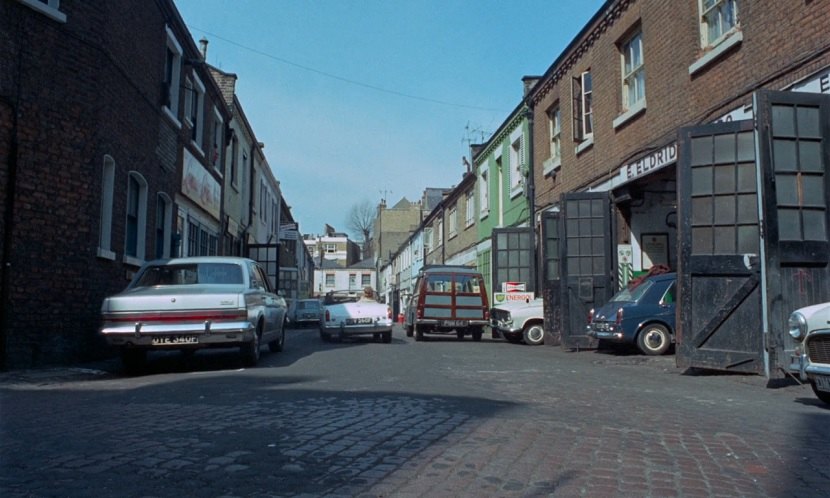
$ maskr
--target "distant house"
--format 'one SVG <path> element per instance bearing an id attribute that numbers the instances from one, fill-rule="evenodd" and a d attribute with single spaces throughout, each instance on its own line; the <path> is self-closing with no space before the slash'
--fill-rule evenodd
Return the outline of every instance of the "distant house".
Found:
<path id="1" fill-rule="evenodd" d="M 331 260 L 324 260 L 322 266 L 315 269 L 315 281 L 316 295 L 323 295 L 331 291 L 343 291 L 356 292 L 363 289 L 368 286 L 376 289 L 377 283 L 376 272 L 373 261 L 369 258 L 350 266 L 343 267 Z"/>

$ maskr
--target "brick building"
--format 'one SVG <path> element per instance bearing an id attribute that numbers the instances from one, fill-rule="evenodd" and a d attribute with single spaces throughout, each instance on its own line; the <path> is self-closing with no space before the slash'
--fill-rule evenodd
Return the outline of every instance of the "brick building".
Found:
<path id="1" fill-rule="evenodd" d="M 104 2 L 16 0 L 0 2 L 0 132 L 0 180 L 2 284 L 0 288 L 1 367 L 14 368 L 95 357 L 105 352 L 97 334 L 102 298 L 123 288 L 143 260 L 159 256 L 217 252 L 220 229 L 220 184 L 228 110 L 172 0 L 161 0 L 151 3 L 122 0 Z"/>
<path id="2" fill-rule="evenodd" d="M 796 2 L 721 0 L 608 0 L 534 86 L 526 101 L 533 110 L 535 212 L 542 236 L 541 275 L 544 285 L 548 333 L 568 348 L 593 345 L 583 333 L 588 309 L 604 302 L 633 275 L 661 264 L 677 271 L 683 321 L 679 329 L 678 364 L 768 373 L 782 367 L 789 344 L 777 333 L 786 329 L 786 315 L 793 308 L 830 298 L 827 274 L 827 211 L 830 69 L 830 6 L 825 2 Z M 803 273 L 810 280 L 795 294 L 788 281 Z M 719 294 L 726 305 L 715 305 L 711 297 Z"/>

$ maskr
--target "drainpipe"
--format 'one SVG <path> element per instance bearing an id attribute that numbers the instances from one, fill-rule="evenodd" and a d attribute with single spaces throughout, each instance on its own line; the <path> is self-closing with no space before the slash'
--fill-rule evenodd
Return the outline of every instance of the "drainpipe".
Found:
<path id="1" fill-rule="evenodd" d="M 0 102 L 7 106 L 12 114 L 12 125 L 10 133 L 8 164 L 8 176 L 4 189 L 6 193 L 3 238 L 3 248 L 0 272 L 0 371 L 7 371 L 7 332 L 8 328 L 7 319 L 9 307 L 11 258 L 13 243 L 17 167 L 18 149 L 18 116 L 16 103 L 7 97 L 0 95 Z"/>
<path id="2" fill-rule="evenodd" d="M 534 115 L 532 106 L 527 105 L 525 113 L 528 122 L 527 159 L 528 168 L 527 187 L 527 197 L 531 235 L 533 246 L 533 251 L 531 261 L 531 268 L 533 272 L 535 282 L 534 283 L 537 296 L 541 288 L 538 267 L 538 256 L 536 237 L 537 233 L 536 228 L 535 182 L 534 165 Z"/>

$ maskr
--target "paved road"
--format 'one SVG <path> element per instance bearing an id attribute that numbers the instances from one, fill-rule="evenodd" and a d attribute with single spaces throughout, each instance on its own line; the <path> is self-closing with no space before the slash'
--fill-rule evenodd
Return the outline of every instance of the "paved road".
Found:
<path id="1" fill-rule="evenodd" d="M 362 341 L 323 344 L 312 330 L 291 330 L 284 353 L 264 354 L 257 368 L 243 369 L 234 351 L 208 351 L 186 358 L 176 353 L 153 356 L 144 376 L 125 377 L 116 361 L 81 368 L 7 373 L 0 376 L 0 497 L 110 497 L 427 496 L 503 496 L 806 497 L 830 495 L 830 410 L 817 401 L 808 387 L 784 383 L 768 387 L 764 378 L 729 375 L 688 375 L 674 368 L 673 358 L 590 351 L 567 353 L 555 348 L 514 345 L 486 338 L 481 343 L 440 338 L 417 344 L 396 329 L 392 345 Z"/>

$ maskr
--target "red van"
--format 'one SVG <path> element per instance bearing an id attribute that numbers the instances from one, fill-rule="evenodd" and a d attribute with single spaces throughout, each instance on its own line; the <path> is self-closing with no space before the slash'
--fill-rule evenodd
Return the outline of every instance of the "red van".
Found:
<path id="1" fill-rule="evenodd" d="M 483 334 L 483 327 L 489 325 L 489 303 L 482 275 L 473 268 L 464 266 L 444 265 L 428 265 L 421 270 L 416 281 L 414 293 L 405 316 L 406 335 L 410 337 L 414 335 L 417 342 L 423 340 L 425 333 L 436 333 L 445 334 L 454 332 L 460 340 L 466 335 L 471 335 L 474 341 L 480 341 Z"/>

